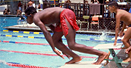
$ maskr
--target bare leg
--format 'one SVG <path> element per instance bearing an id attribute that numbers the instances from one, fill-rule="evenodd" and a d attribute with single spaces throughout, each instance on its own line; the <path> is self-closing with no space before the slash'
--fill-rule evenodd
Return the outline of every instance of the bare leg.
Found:
<path id="1" fill-rule="evenodd" d="M 68 35 L 66 37 L 68 44 L 68 45 L 70 49 L 84 53 L 92 54 L 97 55 L 99 56 L 98 60 L 93 64 L 101 64 L 101 62 L 109 55 L 105 52 L 100 51 L 93 49 L 91 49 L 91 48 L 87 46 L 82 44 L 78 44 L 75 42 L 75 38 L 76 32 L 68 22 L 65 18 L 68 28 L 69 28 L 68 31 Z"/>
<path id="2" fill-rule="evenodd" d="M 126 48 L 127 46 L 127 48 L 130 47 L 129 38 L 130 40 L 131 34 L 131 27 L 129 27 L 126 32 L 122 41 Z M 123 61 L 123 62 L 127 62 L 131 61 L 131 52 L 128 53 L 128 58 Z"/>
<path id="3" fill-rule="evenodd" d="M 110 52 L 109 50 L 108 55 L 105 59 L 109 59 Z M 109 60 L 106 60 L 106 63 L 103 65 L 106 66 L 109 62 Z"/>
<path id="4" fill-rule="evenodd" d="M 65 46 L 62 42 L 61 38 L 63 35 L 63 33 L 61 32 L 55 32 L 52 38 L 53 38 L 54 43 L 56 47 L 60 50 L 69 58 L 70 56 L 74 58 L 65 64 L 70 64 L 81 61 L 82 59 L 82 58 L 73 52 Z"/>

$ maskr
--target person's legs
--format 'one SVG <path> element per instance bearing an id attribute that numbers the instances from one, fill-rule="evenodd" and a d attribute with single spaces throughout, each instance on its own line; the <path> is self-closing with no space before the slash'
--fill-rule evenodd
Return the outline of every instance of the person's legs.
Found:
<path id="1" fill-rule="evenodd" d="M 122 41 L 126 48 L 130 47 L 129 38 L 130 40 L 131 34 L 131 27 L 129 27 L 126 32 L 123 39 L 122 40 Z M 126 62 L 131 61 L 131 50 L 128 54 L 128 58 L 125 60 L 123 61 Z"/>
<path id="2" fill-rule="evenodd" d="M 69 61 L 71 65 L 71 63 L 73 63 L 78 62 L 82 60 L 81 57 L 80 57 L 69 49 L 62 43 L 62 39 L 63 33 L 61 32 L 55 32 L 52 37 L 53 39 L 53 43 L 54 41 L 55 47 L 56 47 L 64 53 L 62 54 L 65 54 L 69 59 L 70 56 L 74 58 L 73 59 Z M 68 62 L 65 64 L 70 64 Z"/>
<path id="3" fill-rule="evenodd" d="M 107 53 L 93 49 L 87 46 L 82 44 L 78 44 L 75 42 L 75 38 L 76 32 L 67 20 L 66 18 L 65 20 L 67 25 L 69 29 L 68 30 L 68 34 L 66 36 L 66 40 L 67 38 L 68 45 L 70 49 L 84 53 L 92 54 L 97 55 L 99 56 L 98 60 L 93 64 L 101 64 L 101 62 L 109 55 Z M 69 61 L 69 63 L 70 63 L 70 62 Z"/>

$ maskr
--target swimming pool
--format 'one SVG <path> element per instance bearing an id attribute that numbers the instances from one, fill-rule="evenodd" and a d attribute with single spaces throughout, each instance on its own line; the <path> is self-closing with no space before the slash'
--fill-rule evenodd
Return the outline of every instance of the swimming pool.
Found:
<path id="1" fill-rule="evenodd" d="M 0 26 L 1 24 L 0 31 L 0 59 L 1 61 L 0 62 L 4 62 L 2 63 L 0 63 L 0 68 L 15 68 L 24 66 L 27 67 L 31 67 L 31 66 L 36 68 L 45 67 L 57 68 L 63 65 L 64 65 L 65 62 L 69 61 L 69 59 L 65 57 L 65 59 L 63 59 L 59 57 L 54 53 L 41 32 L 40 33 L 36 32 L 18 31 L 9 31 L 4 29 L 3 27 L 7 26 L 16 25 L 17 23 L 18 17 L 0 17 Z M 76 37 L 76 42 L 82 44 L 84 44 L 88 46 L 93 47 L 97 45 L 98 44 L 102 44 L 111 43 L 115 42 L 111 39 L 115 36 L 103 36 L 99 35 L 83 34 L 77 34 Z M 76 53 L 82 57 L 83 57 L 82 61 L 89 61 L 96 60 L 94 59 L 98 56 L 87 54 L 81 53 L 74 51 Z M 67 46 L 66 40 L 63 36 L 63 41 Z M 102 50 L 100 51 L 108 52 L 108 50 Z M 116 50 L 117 53 L 120 50 Z"/>

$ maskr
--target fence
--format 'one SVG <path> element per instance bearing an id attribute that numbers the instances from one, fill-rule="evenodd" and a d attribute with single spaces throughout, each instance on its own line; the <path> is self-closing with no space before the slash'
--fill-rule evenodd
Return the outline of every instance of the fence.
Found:
<path id="1" fill-rule="evenodd" d="M 78 3 L 57 3 L 56 5 L 57 7 L 68 8 L 72 10 L 76 15 L 77 20 L 83 21 L 84 20 L 83 16 L 89 16 L 89 21 L 88 19 L 89 23 L 90 23 L 91 23 L 92 16 L 94 16 L 94 14 L 91 14 L 90 13 L 91 9 L 90 11 L 90 4 Z M 99 29 L 103 29 L 114 30 L 115 28 L 115 14 L 113 13 L 108 12 L 107 8 L 108 8 L 106 4 L 100 4 L 100 13 L 99 14 L 95 14 L 96 15 L 99 17 Z M 49 7 L 53 7 L 53 4 L 44 2 L 43 7 L 44 9 Z M 127 5 L 119 5 L 120 10 L 121 9 L 124 9 L 128 11 L 130 7 Z M 87 23 L 83 23 L 82 26 L 82 28 L 87 28 Z M 91 28 L 91 25 L 89 24 L 89 29 L 91 29 Z M 92 28 L 93 29 L 97 29 L 96 26 Z M 80 26 L 79 23 L 78 25 Z"/>

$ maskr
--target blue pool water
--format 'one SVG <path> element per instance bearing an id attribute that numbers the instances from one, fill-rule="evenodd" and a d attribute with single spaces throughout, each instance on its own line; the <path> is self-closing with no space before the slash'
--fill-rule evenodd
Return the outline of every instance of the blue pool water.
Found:
<path id="1" fill-rule="evenodd" d="M 18 21 L 19 17 L 0 17 L 0 30 L 1 30 L 5 29 L 3 27 L 15 25 L 17 24 L 17 19 Z"/>
<path id="2" fill-rule="evenodd" d="M 18 64 L 31 65 L 35 66 L 48 67 L 57 68 L 63 65 L 64 65 L 65 62 L 69 61 L 69 59 L 65 57 L 65 59 L 63 59 L 57 56 L 38 55 L 34 54 L 15 53 L 15 52 L 0 51 L 0 60 L 3 60 L 7 62 L 20 63 Z M 18 42 L 35 43 L 43 43 L 46 45 L 38 45 L 22 44 L 10 43 L 0 42 L 0 50 L 6 50 L 15 51 L 24 52 L 28 52 L 47 54 L 56 54 L 52 51 L 51 47 L 50 47 L 45 39 L 36 39 L 28 38 L 12 37 L 0 36 L 0 41 L 9 41 Z M 113 40 L 110 40 L 115 36 L 106 36 L 106 39 L 102 40 L 101 39 L 101 35 L 97 35 L 81 34 L 77 34 L 76 37 L 76 42 L 80 44 L 86 44 L 84 45 L 90 46 L 92 47 L 97 45 L 100 44 L 113 43 Z M 16 25 L 17 23 L 18 17 L 0 17 L 0 30 L 4 30 L 4 28 L 2 27 Z M 5 35 L 28 36 L 41 37 L 45 37 L 41 34 L 28 34 L 20 33 L 6 32 L 0 31 L 0 35 Z M 74 51 L 76 53 L 81 56 L 96 57 L 98 56 L 87 54 L 86 54 Z M 8 66 L 8 65 L 1 63 L 0 64 L 0 68 L 18 68 L 16 67 Z M 95 60 L 95 58 L 83 58 L 82 61 L 91 61 Z M 67 46 L 67 43 L 64 37 L 63 36 L 63 41 Z M 100 51 L 108 52 L 108 50 L 102 50 Z M 115 51 L 118 52 L 118 51 L 119 50 Z"/>

